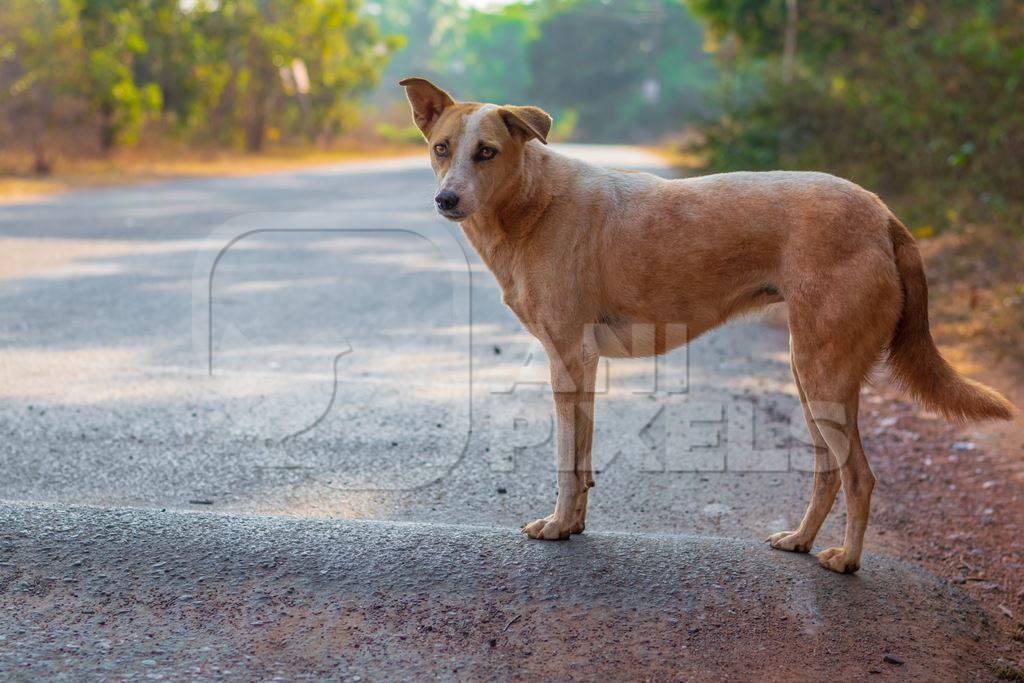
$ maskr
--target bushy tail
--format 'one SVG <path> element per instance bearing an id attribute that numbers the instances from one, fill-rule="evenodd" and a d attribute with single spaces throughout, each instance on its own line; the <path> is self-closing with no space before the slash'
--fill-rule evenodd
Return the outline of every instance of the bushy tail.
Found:
<path id="1" fill-rule="evenodd" d="M 959 375 L 940 354 L 933 341 L 928 323 L 928 292 L 921 256 L 913 237 L 904 225 L 894 217 L 890 217 L 890 231 L 895 253 L 895 261 L 904 289 L 903 311 L 889 346 L 889 359 L 893 374 L 898 384 L 928 409 L 941 413 L 948 419 L 959 421 L 987 419 L 1013 419 L 1013 406 L 1005 397 L 989 387 Z"/>

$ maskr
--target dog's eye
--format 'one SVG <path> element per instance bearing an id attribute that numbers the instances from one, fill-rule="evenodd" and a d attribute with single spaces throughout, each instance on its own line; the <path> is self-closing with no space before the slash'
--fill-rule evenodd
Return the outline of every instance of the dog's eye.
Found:
<path id="1" fill-rule="evenodd" d="M 493 158 L 497 155 L 497 150 L 491 147 L 485 146 L 479 149 L 476 156 L 477 160 L 488 160 Z"/>
<path id="2" fill-rule="evenodd" d="M 448 146 L 444 143 L 439 143 L 434 145 L 433 149 L 436 155 L 440 157 L 446 156 L 448 152 Z"/>

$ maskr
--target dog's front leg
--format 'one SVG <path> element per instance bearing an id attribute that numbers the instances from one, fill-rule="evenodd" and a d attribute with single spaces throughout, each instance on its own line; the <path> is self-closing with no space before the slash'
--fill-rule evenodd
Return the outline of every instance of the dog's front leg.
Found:
<path id="1" fill-rule="evenodd" d="M 552 386 L 554 396 L 556 419 L 556 448 L 557 496 L 554 513 L 525 526 L 522 531 L 532 539 L 561 540 L 584 530 L 587 505 L 588 489 L 594 485 L 591 460 L 594 386 L 599 358 L 596 351 L 591 352 L 580 345 L 560 354 L 550 347 Z"/>

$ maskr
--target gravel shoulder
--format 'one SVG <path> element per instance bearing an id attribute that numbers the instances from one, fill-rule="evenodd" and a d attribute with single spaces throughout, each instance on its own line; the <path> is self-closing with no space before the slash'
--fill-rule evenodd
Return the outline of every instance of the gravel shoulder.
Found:
<path id="1" fill-rule="evenodd" d="M 992 624 L 969 597 L 925 572 L 885 557 L 873 557 L 856 577 L 821 572 L 812 556 L 774 552 L 754 542 L 679 535 L 590 533 L 566 543 L 531 543 L 513 530 L 464 526 L 316 520 L 140 510 L 7 504 L 0 507 L 0 667 L 6 680 L 69 680 L 146 677 L 194 680 L 296 678 L 454 680 L 555 678 L 564 680 L 683 679 L 904 679 L 976 680 L 990 676 Z"/>
<path id="2" fill-rule="evenodd" d="M 874 455 L 872 462 L 878 481 L 873 502 L 873 514 L 867 542 L 870 548 L 922 566 L 954 583 L 984 605 L 997 628 L 999 655 L 1004 664 L 1024 672 L 1024 435 L 1024 421 L 1019 415 L 1015 423 L 957 427 L 924 413 L 885 388 L 867 393 L 862 428 L 866 450 Z M 1024 396 L 993 373 L 980 377 L 1005 391 L 1018 406 Z"/>

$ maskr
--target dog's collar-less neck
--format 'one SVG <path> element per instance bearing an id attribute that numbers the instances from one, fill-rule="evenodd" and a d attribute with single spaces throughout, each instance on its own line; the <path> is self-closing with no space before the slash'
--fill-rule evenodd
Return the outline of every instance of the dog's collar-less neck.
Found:
<path id="1" fill-rule="evenodd" d="M 489 269 L 507 292 L 513 285 L 512 280 L 516 255 L 543 222 L 555 197 L 544 174 L 547 167 L 546 150 L 537 149 L 527 144 L 519 173 L 502 190 L 502 198 L 495 202 L 492 208 L 481 212 L 461 224 L 464 232 Z"/>
<path id="2" fill-rule="evenodd" d="M 523 152 L 523 160 L 516 178 L 504 188 L 504 199 L 495 203 L 492 220 L 502 235 L 515 240 L 527 239 L 542 222 L 554 199 L 554 194 L 550 187 L 552 179 L 548 178 L 546 172 L 549 167 L 548 150 L 542 149 L 535 143 L 528 143 Z"/>

